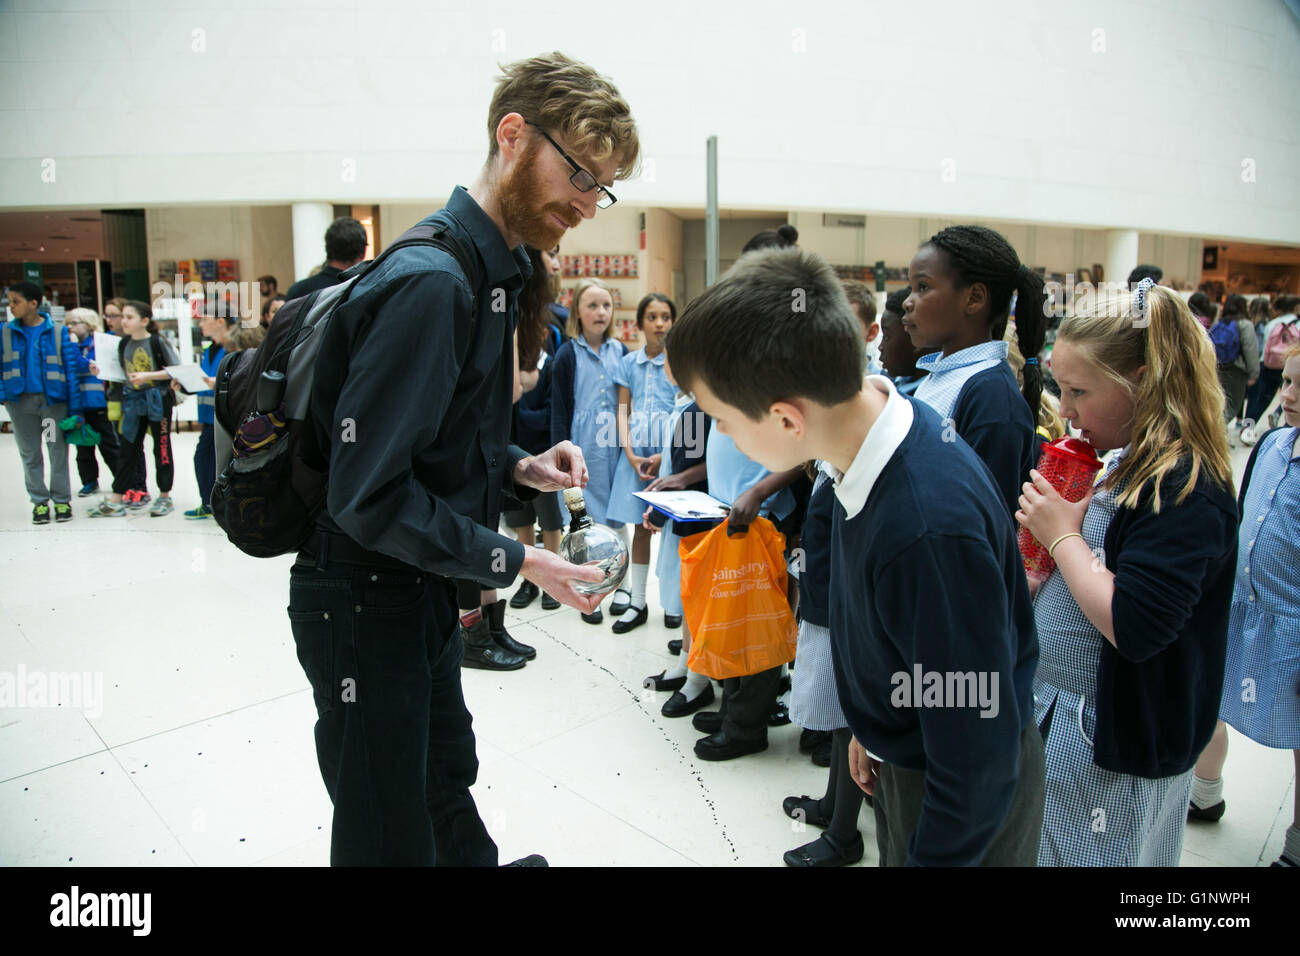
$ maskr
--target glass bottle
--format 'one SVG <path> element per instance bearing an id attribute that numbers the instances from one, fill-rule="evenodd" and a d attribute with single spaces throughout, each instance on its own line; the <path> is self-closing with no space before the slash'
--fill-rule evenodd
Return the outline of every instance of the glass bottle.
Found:
<path id="1" fill-rule="evenodd" d="M 572 517 L 569 529 L 561 541 L 559 551 L 561 557 L 573 564 L 600 567 L 605 574 L 605 581 L 596 583 L 574 581 L 574 589 L 583 594 L 608 594 L 618 587 L 626 573 L 629 561 L 628 550 L 621 536 L 608 527 L 594 523 L 586 512 L 585 499 L 581 488 L 576 487 L 563 490 L 564 502 Z"/>

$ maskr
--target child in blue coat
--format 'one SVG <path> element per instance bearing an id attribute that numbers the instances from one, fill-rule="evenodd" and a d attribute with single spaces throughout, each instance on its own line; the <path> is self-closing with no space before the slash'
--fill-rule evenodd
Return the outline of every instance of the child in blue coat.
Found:
<path id="1" fill-rule="evenodd" d="M 35 283 L 24 281 L 11 286 L 8 292 L 9 306 L 14 318 L 0 327 L 0 400 L 6 404 L 24 467 L 26 489 L 33 504 L 33 524 L 50 523 L 50 498 L 54 499 L 54 519 L 60 522 L 72 519 L 66 438 L 60 427 L 48 428 L 46 422 L 58 422 L 83 411 L 78 366 L 79 353 L 67 327 L 55 324 L 39 311 L 42 291 Z M 47 446 L 50 460 L 48 484 L 42 448 Z"/>
<path id="2" fill-rule="evenodd" d="M 80 375 L 84 422 L 100 434 L 99 446 L 78 445 L 76 455 L 77 468 L 82 485 L 78 497 L 86 497 L 99 491 L 99 469 L 96 457 L 96 446 L 113 476 L 117 476 L 119 447 L 116 428 L 108 418 L 106 384 L 91 373 L 90 366 L 95 357 L 93 333 L 102 331 L 99 315 L 89 308 L 75 308 L 67 314 L 68 327 L 76 339 L 79 352 L 78 368 Z"/>

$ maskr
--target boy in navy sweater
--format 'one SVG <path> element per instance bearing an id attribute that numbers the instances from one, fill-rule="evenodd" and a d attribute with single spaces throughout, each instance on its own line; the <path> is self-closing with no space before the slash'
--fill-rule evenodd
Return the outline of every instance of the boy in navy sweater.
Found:
<path id="1" fill-rule="evenodd" d="M 1014 533 L 989 469 L 964 442 L 945 440 L 943 423 L 931 409 L 900 394 L 884 376 L 864 379 L 865 355 L 847 300 L 830 266 L 820 256 L 795 248 L 748 253 L 679 317 L 667 348 L 678 381 L 741 451 L 774 472 L 817 458 L 836 481 L 831 554 L 831 629 L 839 696 L 851 729 L 850 771 L 873 800 L 881 865 L 1035 865 L 1043 808 L 1043 745 L 1032 719 L 1032 684 L 1038 653 L 1032 608 Z"/>

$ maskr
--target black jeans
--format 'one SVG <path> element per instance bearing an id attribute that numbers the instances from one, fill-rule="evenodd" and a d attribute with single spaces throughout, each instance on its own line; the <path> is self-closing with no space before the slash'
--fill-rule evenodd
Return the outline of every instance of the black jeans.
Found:
<path id="1" fill-rule="evenodd" d="M 214 424 L 203 422 L 194 458 L 195 473 L 202 506 L 210 506 L 211 492 L 215 482 L 215 471 Z"/>
<path id="2" fill-rule="evenodd" d="M 79 477 L 83 485 L 98 483 L 99 469 L 96 454 L 97 449 L 115 478 L 119 467 L 119 442 L 115 424 L 108 419 L 106 408 L 83 409 L 83 417 L 86 423 L 100 433 L 101 438 L 99 446 L 77 446 L 76 459 Z"/>
<path id="3" fill-rule="evenodd" d="M 445 579 L 390 560 L 367 563 L 340 561 L 326 555 L 326 561 L 301 555 L 291 571 L 289 615 L 299 660 L 311 683 L 318 716 L 314 736 L 322 776 L 334 806 L 330 865 L 497 866 L 497 848 L 486 831 L 470 791 L 478 770 L 472 721 L 462 695 L 460 665 L 463 652 L 453 585 Z"/>

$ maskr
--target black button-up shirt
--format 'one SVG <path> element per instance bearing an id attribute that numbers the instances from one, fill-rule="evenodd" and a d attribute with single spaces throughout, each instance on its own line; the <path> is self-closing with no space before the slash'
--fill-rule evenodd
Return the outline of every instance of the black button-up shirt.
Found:
<path id="1" fill-rule="evenodd" d="M 322 345 L 311 405 L 317 426 L 329 447 L 328 513 L 319 520 L 323 529 L 343 532 L 364 547 L 449 578 L 470 579 L 488 587 L 505 587 L 516 578 L 525 556 L 522 544 L 494 533 L 503 490 L 525 500 L 536 492 L 514 487 L 511 475 L 526 452 L 508 443 L 513 403 L 513 339 L 518 295 L 532 268 L 523 247 L 509 249 L 495 224 L 463 187 L 457 187 L 445 207 L 425 221 L 446 222 L 463 247 L 478 255 L 478 288 L 471 289 L 454 257 L 439 248 L 417 246 L 399 250 L 357 282 L 348 303 L 370 319 L 369 324 L 332 322 Z"/>

